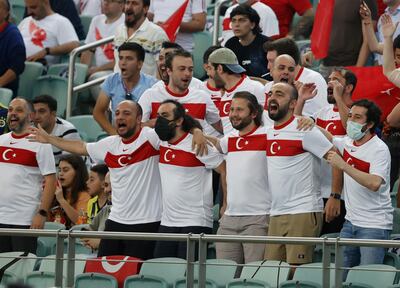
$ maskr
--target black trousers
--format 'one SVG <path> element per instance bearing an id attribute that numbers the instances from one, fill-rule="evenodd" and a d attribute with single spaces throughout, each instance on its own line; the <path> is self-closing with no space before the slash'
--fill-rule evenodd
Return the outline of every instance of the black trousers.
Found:
<path id="1" fill-rule="evenodd" d="M 0 236 L 0 253 L 7 252 L 12 252 L 16 251 L 27 252 L 31 253 L 36 254 L 37 244 L 37 237 L 32 237 L 10 236 Z M 24 229 L 28 229 L 31 227 L 28 225 L 18 225 L 0 224 L 0 228 L 9 228 Z"/>
<path id="2" fill-rule="evenodd" d="M 186 259 L 187 245 L 186 241 L 157 241 L 156 246 L 154 253 L 154 258 L 165 257 L 175 257 L 179 258 Z M 158 233 L 170 233 L 189 234 L 187 233 L 199 234 L 203 233 L 208 234 L 212 234 L 212 228 L 200 226 L 175 227 L 170 227 L 161 225 L 160 226 Z M 198 244 L 196 244 L 195 258 L 197 259 L 198 251 Z"/>
<path id="3" fill-rule="evenodd" d="M 135 257 L 146 260 L 152 258 L 154 251 L 155 241 L 151 241 L 145 240 L 141 241 L 135 240 L 125 240 L 101 239 L 98 252 L 98 257 L 113 255 L 123 255 Z M 105 224 L 105 231 L 122 232 L 141 232 L 156 233 L 158 230 L 160 222 L 156 222 L 141 224 L 137 224 L 129 225 L 118 223 L 108 219 Z"/>
<path id="4" fill-rule="evenodd" d="M 340 211 L 340 215 L 330 222 L 329 223 L 325 221 L 325 216 L 324 214 L 323 224 L 321 232 L 321 235 L 331 233 L 338 233 L 340 232 L 345 221 L 346 210 L 345 207 L 345 202 L 342 200 L 340 200 L 341 204 Z M 328 198 L 323 198 L 324 204 L 325 208 Z"/>

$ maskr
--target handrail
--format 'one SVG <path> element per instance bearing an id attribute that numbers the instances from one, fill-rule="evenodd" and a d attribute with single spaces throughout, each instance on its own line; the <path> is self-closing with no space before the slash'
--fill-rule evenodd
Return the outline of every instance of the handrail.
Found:
<path id="1" fill-rule="evenodd" d="M 114 35 L 106 38 L 87 44 L 80 46 L 76 48 L 71 51 L 69 59 L 68 84 L 67 99 L 66 114 L 66 118 L 69 118 L 71 116 L 72 108 L 72 99 L 73 93 L 89 87 L 104 81 L 105 77 L 100 78 L 86 83 L 75 88 L 73 82 L 74 81 L 75 69 L 75 60 L 78 55 L 83 52 L 110 42 L 114 41 Z"/>
<path id="2" fill-rule="evenodd" d="M 230 0 L 220 0 L 215 3 L 214 15 L 214 19 L 213 23 L 214 27 L 213 36 L 213 45 L 217 45 L 218 43 L 218 37 L 219 25 L 222 23 L 219 23 L 219 17 L 221 6 L 226 3 L 232 1 Z"/>

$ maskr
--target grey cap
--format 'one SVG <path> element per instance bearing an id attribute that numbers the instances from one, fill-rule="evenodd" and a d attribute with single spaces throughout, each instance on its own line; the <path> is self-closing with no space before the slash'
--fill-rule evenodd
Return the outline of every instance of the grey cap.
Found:
<path id="1" fill-rule="evenodd" d="M 238 74 L 246 72 L 246 70 L 240 65 L 239 64 L 238 60 L 234 52 L 231 50 L 227 48 L 219 48 L 210 54 L 208 60 L 210 63 L 219 64 L 223 64 L 231 71 Z"/>

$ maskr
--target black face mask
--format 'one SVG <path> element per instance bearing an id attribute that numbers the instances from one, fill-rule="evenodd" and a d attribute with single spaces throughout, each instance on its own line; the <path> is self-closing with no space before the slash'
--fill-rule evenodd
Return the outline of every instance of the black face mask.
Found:
<path id="1" fill-rule="evenodd" d="M 173 120 L 169 120 L 163 117 L 159 116 L 156 121 L 155 126 L 155 131 L 160 139 L 160 140 L 164 141 L 168 141 L 174 137 L 175 137 L 176 132 L 175 127 L 176 129 L 176 124 L 169 124 L 174 121 Z"/>

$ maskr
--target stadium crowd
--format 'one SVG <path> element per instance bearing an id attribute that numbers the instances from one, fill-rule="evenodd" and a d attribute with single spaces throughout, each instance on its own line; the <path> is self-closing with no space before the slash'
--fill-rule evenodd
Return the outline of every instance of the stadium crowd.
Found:
<path id="1" fill-rule="evenodd" d="M 316 8 L 309 0 L 238 0 L 228 6 L 222 18 L 220 45 L 210 46 L 203 55 L 204 80 L 195 78 L 193 33 L 205 30 L 207 20 L 206 0 L 171 1 L 155 0 L 68 0 L 76 11 L 61 13 L 50 0 L 25 0 L 26 16 L 17 26 L 12 23 L 11 0 L 0 0 L 0 86 L 14 91 L 5 123 L 9 131 L 0 136 L 0 186 L 0 228 L 43 228 L 45 221 L 61 222 L 68 228 L 87 220 L 91 230 L 107 231 L 211 234 L 213 230 L 213 205 L 220 204 L 219 235 L 315 237 L 328 233 L 340 233 L 341 238 L 368 239 L 389 239 L 393 226 L 393 210 L 390 192 L 399 176 L 400 159 L 400 102 L 384 106 L 378 101 L 385 93 L 399 100 L 400 72 L 399 0 L 335 1 L 328 54 L 316 65 L 312 50 L 300 50 L 298 40 L 309 39 Z M 37 95 L 31 100 L 18 95 L 18 81 L 27 61 L 38 61 L 48 68 L 81 44 L 87 44 L 114 35 L 114 41 L 83 52 L 79 62 L 88 65 L 87 81 L 108 75 L 103 84 L 91 88 L 92 116 L 108 136 L 90 144 L 83 141 L 74 125 L 57 115 L 57 100 L 51 95 Z M 307 245 L 216 243 L 216 257 L 243 263 L 266 259 L 283 261 L 295 265 L 312 262 L 314 247 Z M 156 257 L 186 257 L 186 242 L 82 239 L 83 243 L 97 251 L 98 256 L 127 255 L 145 259 Z M 357 94 L 361 79 L 353 67 L 381 65 L 380 72 L 391 86 L 378 87 L 379 95 L 371 100 Z M 384 248 L 348 246 L 344 250 L 344 267 L 383 263 Z M 0 236 L 0 251 L 36 251 L 36 238 Z M 182 4 L 187 4 L 174 42 L 165 25 Z M 93 16 L 86 37 L 79 36 L 73 13 Z M 295 12 L 301 16 L 296 25 L 290 26 Z"/>

